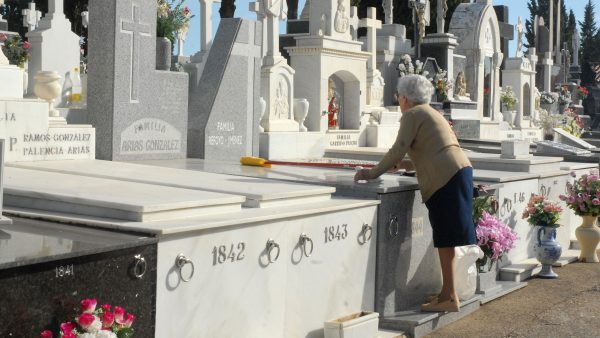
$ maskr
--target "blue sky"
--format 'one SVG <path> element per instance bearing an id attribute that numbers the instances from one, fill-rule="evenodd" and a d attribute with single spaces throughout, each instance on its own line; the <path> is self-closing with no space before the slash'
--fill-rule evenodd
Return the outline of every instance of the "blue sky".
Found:
<path id="1" fill-rule="evenodd" d="M 192 20 L 190 27 L 189 35 L 184 46 L 184 51 L 185 55 L 191 55 L 198 51 L 200 42 L 199 0 L 186 0 L 186 3 L 196 16 Z M 527 7 L 528 0 L 493 0 L 494 5 L 504 5 L 509 7 L 510 23 L 516 24 L 518 16 L 521 16 L 524 20 L 530 16 Z M 564 0 L 567 7 L 567 11 L 572 8 L 578 20 L 582 20 L 585 5 L 587 4 L 587 0 Z M 236 17 L 242 17 L 254 19 L 256 18 L 255 14 L 248 11 L 249 1 L 236 0 Z M 219 17 L 218 9 L 220 8 L 220 3 L 213 4 L 213 34 L 216 33 Z M 600 0 L 591 0 L 596 9 L 597 22 L 600 22 Z M 512 41 L 510 55 L 513 56 L 516 41 Z M 299 0 L 299 13 L 303 7 L 305 0 Z M 283 22 L 281 25 L 281 33 L 283 33 L 285 28 Z"/>

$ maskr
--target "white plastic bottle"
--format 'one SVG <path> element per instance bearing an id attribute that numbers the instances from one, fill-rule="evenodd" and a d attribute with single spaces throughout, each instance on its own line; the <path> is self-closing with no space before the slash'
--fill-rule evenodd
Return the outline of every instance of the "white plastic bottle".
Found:
<path id="1" fill-rule="evenodd" d="M 82 93 L 82 84 L 81 80 L 79 67 L 75 67 L 71 73 L 71 79 L 72 85 L 71 96 L 70 101 L 72 105 L 78 105 L 81 103 Z"/>

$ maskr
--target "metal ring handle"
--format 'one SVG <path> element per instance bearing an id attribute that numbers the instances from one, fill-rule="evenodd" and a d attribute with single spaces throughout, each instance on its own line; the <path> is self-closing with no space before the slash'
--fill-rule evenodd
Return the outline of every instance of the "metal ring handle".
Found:
<path id="1" fill-rule="evenodd" d="M 314 245 L 313 240 L 304 233 L 303 232 L 300 236 L 300 242 L 302 246 L 302 249 L 304 254 L 307 258 L 310 257 L 314 249 Z M 307 243 L 310 243 L 310 252 L 307 252 Z"/>
<path id="2" fill-rule="evenodd" d="M 388 227 L 389 233 L 392 238 L 398 236 L 399 234 L 399 227 L 398 218 L 399 217 L 390 215 L 389 225 Z M 395 233 L 391 232 L 393 231 L 393 227 L 394 223 L 396 228 Z"/>
<path id="3" fill-rule="evenodd" d="M 268 239 L 266 246 L 266 248 L 268 256 L 269 263 L 274 263 L 278 258 L 280 254 L 280 246 L 272 239 Z M 272 259 L 272 250 L 276 248 L 277 249 L 277 253 L 274 259 Z"/>
<path id="4" fill-rule="evenodd" d="M 176 266 L 178 267 L 179 271 L 180 279 L 184 282 L 189 282 L 192 278 L 194 274 L 195 270 L 194 263 L 188 258 L 184 255 L 183 254 L 179 254 L 176 259 Z M 192 269 L 190 274 L 188 278 L 184 278 L 182 269 L 186 264 L 190 264 Z"/>
<path id="5" fill-rule="evenodd" d="M 373 227 L 370 225 L 366 223 L 364 223 L 362 227 L 362 232 L 365 239 L 365 243 L 371 239 L 372 235 L 372 231 Z M 367 238 L 367 233 L 369 234 Z"/>
<path id="6" fill-rule="evenodd" d="M 143 277 L 146 272 L 147 268 L 147 263 L 145 259 L 141 254 L 138 254 L 134 256 L 135 262 L 133 269 L 133 274 L 135 278 L 140 279 Z"/>

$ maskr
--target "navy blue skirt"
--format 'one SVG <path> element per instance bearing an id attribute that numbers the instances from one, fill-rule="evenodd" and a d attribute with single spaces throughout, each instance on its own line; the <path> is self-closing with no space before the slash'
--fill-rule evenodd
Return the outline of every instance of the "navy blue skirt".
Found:
<path id="1" fill-rule="evenodd" d="M 450 180 L 447 184 L 435 192 L 425 203 L 428 209 L 430 222 L 433 230 L 433 237 L 434 247 L 438 248 L 462 246 L 465 245 L 476 244 L 475 225 L 472 220 L 473 206 L 473 171 L 471 167 L 465 167 L 458 171 Z"/>

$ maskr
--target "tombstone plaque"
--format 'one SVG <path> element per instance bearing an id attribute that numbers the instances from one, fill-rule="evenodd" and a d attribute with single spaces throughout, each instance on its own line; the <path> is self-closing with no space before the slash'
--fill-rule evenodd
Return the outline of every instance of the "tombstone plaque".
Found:
<path id="1" fill-rule="evenodd" d="M 186 156 L 187 136 L 187 115 L 188 81 L 187 74 L 172 72 L 155 71 L 156 29 L 156 2 L 152 0 L 112 0 L 100 2 L 90 2 L 89 8 L 92 18 L 89 28 L 88 116 L 90 121 L 97 129 L 96 157 L 100 159 L 121 160 L 182 158 Z M 94 16 L 103 20 L 93 20 Z"/>

